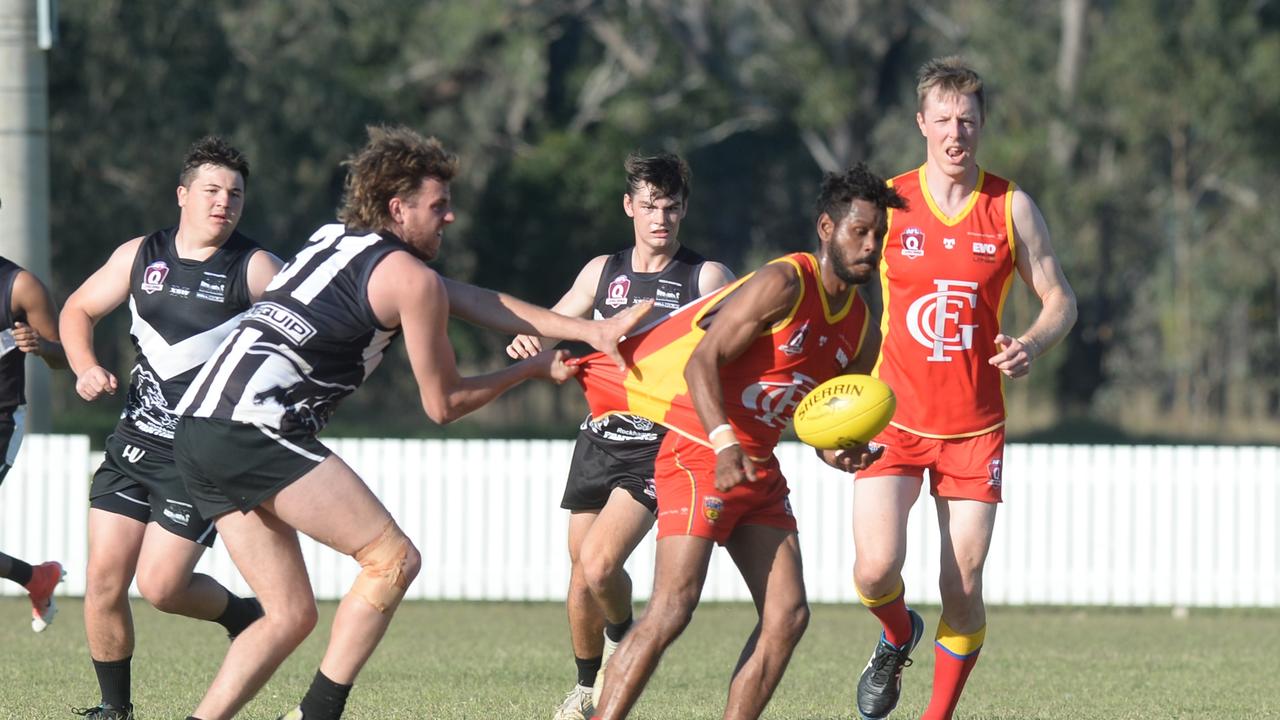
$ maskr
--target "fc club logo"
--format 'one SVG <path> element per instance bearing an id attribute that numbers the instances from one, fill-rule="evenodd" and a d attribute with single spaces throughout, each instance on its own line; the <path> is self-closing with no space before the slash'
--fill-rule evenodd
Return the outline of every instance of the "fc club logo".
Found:
<path id="1" fill-rule="evenodd" d="M 607 296 L 605 300 L 605 304 L 613 309 L 628 304 L 629 300 L 630 279 L 624 274 L 617 277 L 611 281 L 607 289 Z"/>
<path id="2" fill-rule="evenodd" d="M 921 257 L 924 253 L 924 243 L 925 237 L 923 231 L 918 228 L 911 227 L 903 231 L 900 237 L 902 246 L 901 254 L 909 258 L 914 259 Z"/>
<path id="3" fill-rule="evenodd" d="M 163 289 L 165 280 L 169 272 L 167 264 L 163 261 L 158 260 L 145 267 L 142 280 L 140 288 L 150 295 Z"/>

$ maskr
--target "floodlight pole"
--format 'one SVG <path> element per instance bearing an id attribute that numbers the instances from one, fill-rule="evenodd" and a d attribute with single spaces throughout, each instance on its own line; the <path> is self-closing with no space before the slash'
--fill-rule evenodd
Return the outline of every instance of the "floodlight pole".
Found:
<path id="1" fill-rule="evenodd" d="M 29 270 L 50 286 L 50 177 L 47 75 L 46 56 L 37 43 L 52 46 L 56 33 L 56 5 L 50 0 L 0 0 L 0 203 L 0 254 Z M 48 432 L 51 428 L 49 379 L 48 368 L 42 362 L 27 362 L 27 412 L 29 432 Z M 39 19 L 46 20 L 42 29 Z"/>

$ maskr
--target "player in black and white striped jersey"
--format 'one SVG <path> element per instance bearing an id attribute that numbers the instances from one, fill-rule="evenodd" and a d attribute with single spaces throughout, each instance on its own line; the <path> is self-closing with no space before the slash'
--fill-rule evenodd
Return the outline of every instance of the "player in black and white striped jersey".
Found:
<path id="1" fill-rule="evenodd" d="M 101 704 L 79 711 L 85 717 L 106 720 L 132 717 L 131 672 L 134 638 L 128 591 L 135 574 L 140 592 L 157 609 L 220 623 L 234 637 L 262 614 L 256 599 L 237 597 L 209 576 L 192 572 L 202 553 L 214 540 L 213 522 L 197 513 L 173 464 L 172 440 L 177 418 L 172 409 L 195 374 L 280 267 L 279 260 L 236 230 L 244 205 L 248 163 L 238 150 L 215 136 L 194 142 L 184 161 L 177 190 L 179 224 L 124 243 L 68 298 L 60 326 L 70 365 L 77 374 L 76 391 L 86 402 L 117 392 L 116 375 L 101 366 L 92 346 L 95 323 L 127 301 L 132 320 L 130 334 L 136 351 L 125 406 L 90 489 L 89 554 L 84 613 L 89 648 L 102 695 Z"/>
<path id="2" fill-rule="evenodd" d="M 437 142 L 405 128 L 370 128 L 370 142 L 350 160 L 341 224 L 322 227 L 288 264 L 192 383 L 177 410 L 182 414 L 175 436 L 175 457 L 199 512 L 214 519 L 234 561 L 265 607 L 266 615 L 237 638 L 192 719 L 229 718 L 250 699 L 316 624 L 316 607 L 297 537 L 298 530 L 356 559 L 363 569 L 338 609 L 325 656 L 302 703 L 283 717 L 329 720 L 340 716 L 355 678 L 378 644 L 421 561 L 418 551 L 362 480 L 316 439 L 342 398 L 354 391 L 375 368 L 391 339 L 402 333 L 425 412 L 436 422 L 447 423 L 478 408 L 527 378 L 562 381 L 577 371 L 565 364 L 563 351 L 544 353 L 487 375 L 461 377 L 446 331 L 449 314 L 498 330 L 585 341 L 616 354 L 616 340 L 640 320 L 648 305 L 599 323 L 565 317 L 501 294 L 444 279 L 425 265 L 438 254 L 445 229 L 454 219 L 449 188 L 458 161 Z"/>

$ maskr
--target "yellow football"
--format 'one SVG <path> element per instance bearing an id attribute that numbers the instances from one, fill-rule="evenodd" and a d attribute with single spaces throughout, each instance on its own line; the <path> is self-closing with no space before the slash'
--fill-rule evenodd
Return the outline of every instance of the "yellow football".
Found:
<path id="1" fill-rule="evenodd" d="M 886 427 L 892 418 L 896 407 L 895 396 L 887 384 L 869 375 L 849 374 L 835 377 L 818 385 L 800 401 L 794 414 L 794 426 L 797 436 L 803 442 L 818 449 L 845 449 L 868 442 Z"/>

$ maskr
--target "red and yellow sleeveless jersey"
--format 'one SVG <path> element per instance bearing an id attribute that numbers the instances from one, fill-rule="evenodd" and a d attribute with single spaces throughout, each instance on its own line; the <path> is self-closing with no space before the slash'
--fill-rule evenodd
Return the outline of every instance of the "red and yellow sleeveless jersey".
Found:
<path id="1" fill-rule="evenodd" d="M 787 316 L 761 333 L 743 354 L 720 369 L 725 412 L 746 454 L 754 459 L 768 459 L 800 400 L 819 383 L 837 375 L 855 358 L 866 333 L 868 311 L 865 301 L 854 290 L 842 307 L 831 308 L 820 282 L 817 258 L 808 253 L 793 253 L 770 262 L 790 264 L 800 276 L 800 294 Z M 749 279 L 751 275 L 679 309 L 660 322 L 623 341 L 619 346 L 629 368 L 624 372 L 599 352 L 585 358 L 577 378 L 584 388 L 593 419 L 618 412 L 643 416 L 708 447 L 707 433 L 696 412 L 683 374 L 688 360 L 716 309 Z"/>
<path id="2" fill-rule="evenodd" d="M 884 308 L 881 320 L 882 350 L 873 374 L 886 382 L 897 395 L 897 410 L 892 425 L 924 437 L 949 438 L 979 435 L 1004 425 L 1005 411 L 1001 373 L 987 360 L 999 351 L 996 342 L 1003 306 L 1014 276 L 1016 248 L 1011 213 L 1014 183 L 980 170 L 976 189 L 957 216 L 944 216 L 929 193 L 923 167 L 892 179 L 890 183 L 909 204 L 905 210 L 890 210 L 881 267 Z"/>

